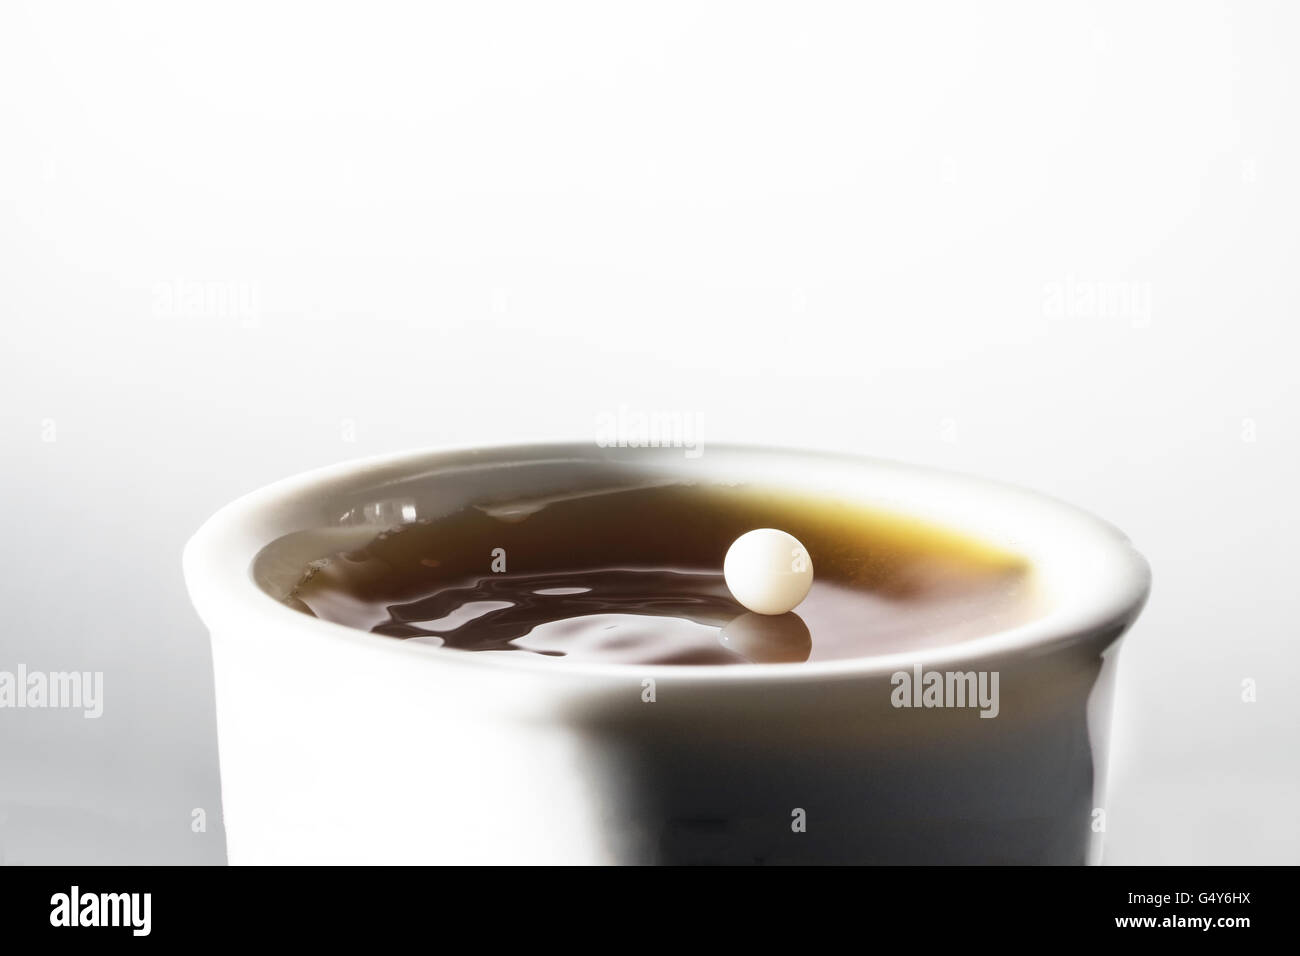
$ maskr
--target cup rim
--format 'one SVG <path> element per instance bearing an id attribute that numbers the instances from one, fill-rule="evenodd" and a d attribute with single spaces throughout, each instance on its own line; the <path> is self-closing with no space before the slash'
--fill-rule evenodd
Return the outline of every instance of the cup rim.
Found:
<path id="1" fill-rule="evenodd" d="M 594 460 L 595 443 L 574 441 L 463 445 L 416 449 L 360 458 L 295 474 L 237 498 L 214 513 L 186 543 L 182 561 L 187 590 L 200 616 L 212 632 L 231 626 L 270 628 L 331 645 L 341 642 L 381 653 L 396 653 L 432 665 L 548 675 L 553 679 L 653 680 L 741 683 L 783 683 L 873 677 L 910 669 L 945 670 L 1015 653 L 1042 652 L 1097 638 L 1109 645 L 1123 633 L 1141 611 L 1150 592 L 1151 567 L 1123 532 L 1100 518 L 1057 499 L 1012 484 L 941 469 L 844 452 L 744 443 L 710 443 L 712 453 L 782 457 L 845 467 L 883 470 L 942 489 L 964 489 L 968 496 L 1033 509 L 1036 515 L 1049 517 L 1051 530 L 1066 538 L 1051 546 L 1062 553 L 1072 547 L 1085 551 L 1107 571 L 1092 600 L 1052 609 L 1025 622 L 983 636 L 929 648 L 832 660 L 793 663 L 688 665 L 567 661 L 561 666 L 532 654 L 480 654 L 400 640 L 317 618 L 286 606 L 264 590 L 253 577 L 252 565 L 260 550 L 287 532 L 279 522 L 292 504 L 351 487 L 386 483 L 436 465 L 476 459 Z M 964 530 L 960 522 L 947 522 L 952 530 Z"/>

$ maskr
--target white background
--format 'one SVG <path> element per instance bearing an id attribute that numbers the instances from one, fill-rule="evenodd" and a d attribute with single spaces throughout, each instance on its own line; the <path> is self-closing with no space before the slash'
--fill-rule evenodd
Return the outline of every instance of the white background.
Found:
<path id="1" fill-rule="evenodd" d="M 1154 595 L 1121 655 L 1106 856 L 1107 862 L 1300 862 L 1300 695 L 1294 544 L 1299 528 L 1296 394 L 1300 7 L 1288 3 L 532 4 L 7 3 L 0 7 L 0 438 L 3 442 L 0 669 L 103 670 L 106 712 L 97 722 L 68 711 L 0 711 L 0 853 L 7 862 L 223 861 L 209 648 L 183 592 L 178 555 L 189 533 L 225 500 L 295 471 L 381 451 L 442 444 L 593 435 L 597 414 L 622 407 L 700 414 L 710 439 L 846 449 L 988 475 L 1036 488 L 1092 509 L 1126 530 L 1155 567 Z M 191 832 L 192 809 L 208 810 L 208 832 Z M 1242 703 L 1242 680 L 1256 680 L 1258 702 Z"/>

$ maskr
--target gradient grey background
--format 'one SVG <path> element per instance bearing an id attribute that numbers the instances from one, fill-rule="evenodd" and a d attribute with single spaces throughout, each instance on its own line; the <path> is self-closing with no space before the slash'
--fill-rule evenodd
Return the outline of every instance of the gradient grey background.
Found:
<path id="1" fill-rule="evenodd" d="M 55 3 L 0 5 L 0 434 L 3 516 L 0 669 L 103 670 L 105 713 L 0 710 L 0 859 L 7 863 L 220 862 L 224 859 L 209 646 L 183 590 L 179 558 L 186 537 L 219 505 L 270 480 L 343 459 L 409 447 L 594 435 L 596 415 L 624 406 L 702 414 L 705 443 L 730 439 L 851 450 L 1003 478 L 1083 505 L 1126 529 L 1155 568 L 1154 594 L 1120 659 L 1105 861 L 1113 863 L 1300 862 L 1300 650 L 1297 646 L 1297 310 L 1300 8 L 1288 3 L 540 4 Z M 196 807 L 210 814 L 207 833 L 190 831 Z M 1257 681 L 1258 702 L 1241 702 L 1242 680 Z"/>

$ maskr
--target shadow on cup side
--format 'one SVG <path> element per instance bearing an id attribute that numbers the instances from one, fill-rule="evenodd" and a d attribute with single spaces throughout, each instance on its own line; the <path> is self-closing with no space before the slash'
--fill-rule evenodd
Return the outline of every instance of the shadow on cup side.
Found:
<path id="1" fill-rule="evenodd" d="M 652 702 L 643 688 L 626 700 L 606 699 L 585 718 L 576 714 L 587 752 L 610 859 L 629 864 L 1076 864 L 1099 861 L 1100 837 L 1093 826 L 1102 788 L 1115 646 L 1103 656 L 1092 642 L 1033 658 L 984 660 L 959 673 L 997 672 L 997 715 L 981 718 L 979 706 L 893 706 L 901 683 L 890 675 L 759 687 L 741 682 L 722 688 L 666 678 L 655 681 Z"/>

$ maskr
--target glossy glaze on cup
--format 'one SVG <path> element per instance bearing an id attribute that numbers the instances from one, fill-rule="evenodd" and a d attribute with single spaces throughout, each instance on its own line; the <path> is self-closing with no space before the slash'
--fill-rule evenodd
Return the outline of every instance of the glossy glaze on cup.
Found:
<path id="1" fill-rule="evenodd" d="M 576 444 L 421 453 L 345 465 L 289 480 L 237 501 L 210 520 L 186 549 L 186 578 L 196 605 L 212 632 L 227 835 L 232 862 L 1081 862 L 1096 857 L 1091 811 L 1102 803 L 1108 693 L 1118 639 L 1142 607 L 1150 580 L 1146 565 L 1118 531 L 1066 505 L 1007 486 L 900 465 L 836 455 L 716 446 L 694 460 L 673 449 L 606 449 Z M 856 660 L 738 667 L 642 667 L 578 664 L 569 667 L 413 646 L 313 619 L 279 604 L 310 557 L 363 543 L 385 526 L 485 498 L 544 493 L 590 484 L 681 477 L 759 482 L 811 494 L 838 495 L 960 529 L 1029 558 L 1052 605 L 1041 617 L 996 634 L 944 648 Z M 924 670 L 999 671 L 999 715 L 983 720 L 975 709 L 902 709 L 891 706 L 892 675 L 918 665 Z M 264 546 L 293 532 L 283 548 L 263 554 Z"/>

